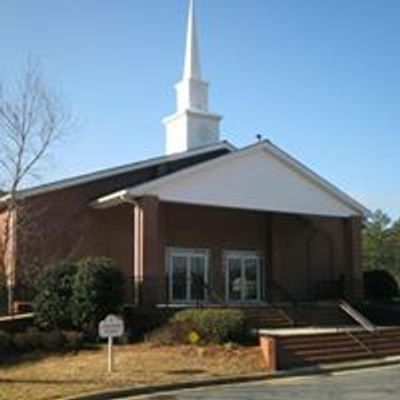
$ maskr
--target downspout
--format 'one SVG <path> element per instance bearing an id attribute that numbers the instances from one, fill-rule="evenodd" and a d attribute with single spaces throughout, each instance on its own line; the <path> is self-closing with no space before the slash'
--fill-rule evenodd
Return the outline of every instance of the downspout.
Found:
<path id="1" fill-rule="evenodd" d="M 7 293 L 8 311 L 9 315 L 13 315 L 15 310 L 14 309 L 15 293 L 16 277 L 17 241 L 17 209 L 15 208 L 10 211 L 8 231 L 8 241 L 6 251 L 9 254 L 6 256 L 7 260 L 6 266 L 7 286 Z"/>
<path id="2" fill-rule="evenodd" d="M 136 221 L 137 215 L 135 211 L 134 220 L 134 237 L 133 272 L 133 280 L 134 294 L 133 298 L 134 304 L 138 306 L 140 301 L 139 291 L 139 280 L 137 275 L 136 277 L 136 272 L 135 268 L 137 263 L 137 257 L 139 257 L 138 251 L 138 247 L 135 242 L 139 239 L 136 234 L 136 225 L 139 221 Z M 126 193 L 120 195 L 120 200 L 124 203 L 130 204 L 134 206 L 135 210 L 139 205 L 138 201 L 133 198 L 129 197 Z"/>

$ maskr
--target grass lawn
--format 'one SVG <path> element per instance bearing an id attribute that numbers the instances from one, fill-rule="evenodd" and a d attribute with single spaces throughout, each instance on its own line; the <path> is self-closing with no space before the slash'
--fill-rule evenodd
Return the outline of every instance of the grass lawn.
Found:
<path id="1" fill-rule="evenodd" d="M 201 347 L 182 346 L 172 347 L 155 347 L 147 344 L 115 346 L 115 372 L 111 375 L 107 373 L 107 350 L 105 346 L 93 351 L 82 351 L 76 354 L 52 355 L 43 357 L 31 356 L 10 364 L 0 364 L 0 400 L 22 400 L 57 399 L 81 393 L 122 386 L 163 383 L 215 377 L 223 375 L 238 375 L 263 371 L 263 362 L 259 346 L 231 348 L 221 346 Z"/>

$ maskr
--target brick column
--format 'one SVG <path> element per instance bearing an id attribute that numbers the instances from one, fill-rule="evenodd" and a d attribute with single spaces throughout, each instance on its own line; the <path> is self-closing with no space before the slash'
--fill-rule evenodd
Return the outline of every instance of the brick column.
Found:
<path id="1" fill-rule="evenodd" d="M 276 254 L 275 248 L 276 246 L 276 238 L 274 232 L 274 215 L 271 213 L 265 213 L 265 220 L 266 238 L 264 260 L 264 280 L 262 283 L 264 287 L 264 301 L 272 302 L 274 300 L 273 295 L 273 270 L 276 264 L 275 260 Z"/>
<path id="2" fill-rule="evenodd" d="M 154 196 L 145 196 L 138 200 L 134 212 L 134 265 L 135 287 L 135 304 L 150 305 L 165 302 L 166 286 L 164 267 L 164 243 L 162 221 L 160 210 L 160 206 L 158 198 Z"/>
<path id="3" fill-rule="evenodd" d="M 359 217 L 352 217 L 345 220 L 345 246 L 347 259 L 346 268 L 346 292 L 349 297 L 354 300 L 358 300 L 363 298 L 363 281 L 362 258 L 361 236 L 362 224 L 362 219 Z"/>
<path id="4" fill-rule="evenodd" d="M 268 336 L 260 336 L 259 339 L 261 351 L 263 355 L 265 362 L 267 371 L 272 372 L 276 371 L 278 363 L 277 356 L 277 348 L 276 339 L 272 337 Z"/>

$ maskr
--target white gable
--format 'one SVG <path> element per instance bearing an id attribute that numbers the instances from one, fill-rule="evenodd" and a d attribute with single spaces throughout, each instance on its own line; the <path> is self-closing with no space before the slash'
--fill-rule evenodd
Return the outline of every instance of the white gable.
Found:
<path id="1" fill-rule="evenodd" d="M 126 191 L 128 196 L 156 195 L 163 201 L 256 210 L 343 217 L 366 214 L 367 210 L 348 196 L 269 143 L 262 144 L 201 164 Z"/>

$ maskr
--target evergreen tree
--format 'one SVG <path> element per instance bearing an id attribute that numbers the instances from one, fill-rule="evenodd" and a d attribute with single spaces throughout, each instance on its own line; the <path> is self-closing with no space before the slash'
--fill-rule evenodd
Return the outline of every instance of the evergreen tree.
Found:
<path id="1" fill-rule="evenodd" d="M 384 269 L 391 273 L 400 281 L 400 220 L 393 223 L 388 215 L 377 209 L 367 223 L 363 232 L 363 260 L 364 268 L 368 270 L 375 269 Z"/>

